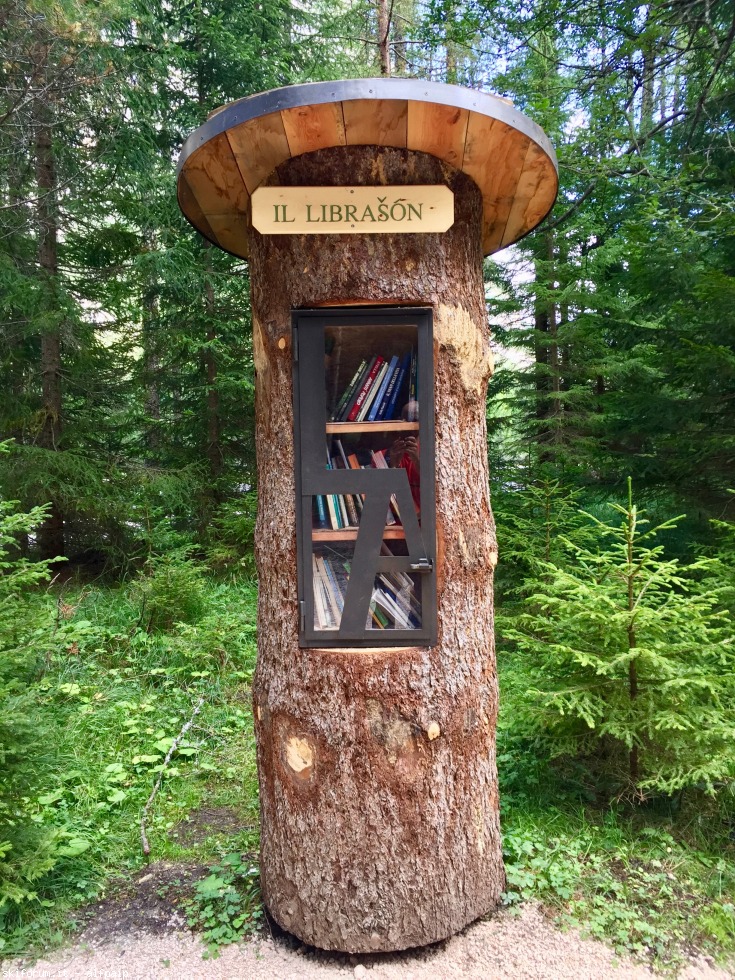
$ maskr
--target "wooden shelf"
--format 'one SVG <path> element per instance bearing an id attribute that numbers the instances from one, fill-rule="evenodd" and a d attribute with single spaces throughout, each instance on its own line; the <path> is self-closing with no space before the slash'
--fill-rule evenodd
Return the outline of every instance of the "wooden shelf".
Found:
<path id="1" fill-rule="evenodd" d="M 331 434 L 344 433 L 385 432 L 413 431 L 418 432 L 419 428 L 419 422 L 400 421 L 374 422 L 329 422 L 326 426 L 326 432 Z"/>
<path id="2" fill-rule="evenodd" d="M 312 541 L 318 542 L 333 541 L 352 541 L 356 540 L 358 532 L 358 528 L 346 528 L 337 530 L 327 529 L 312 529 Z M 388 540 L 405 539 L 405 533 L 403 527 L 399 526 L 389 526 L 384 529 L 383 538 Z"/>

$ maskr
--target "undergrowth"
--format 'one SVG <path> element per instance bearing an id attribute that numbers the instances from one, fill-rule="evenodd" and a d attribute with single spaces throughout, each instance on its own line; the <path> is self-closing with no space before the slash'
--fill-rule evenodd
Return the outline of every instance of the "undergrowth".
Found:
<path id="1" fill-rule="evenodd" d="M 500 650 L 501 712 L 498 734 L 498 762 L 507 889 L 503 900 L 508 907 L 534 899 L 551 908 L 561 923 L 578 927 L 583 934 L 609 942 L 617 951 L 644 957 L 661 970 L 676 970 L 694 951 L 723 960 L 735 953 L 735 799 L 726 787 L 717 800 L 700 793 L 653 799 L 645 806 L 636 807 L 610 799 L 604 788 L 590 783 L 584 767 L 551 763 L 542 743 L 519 736 L 513 729 L 513 695 L 524 683 L 523 663 L 517 657 L 504 660 Z"/>
<path id="2" fill-rule="evenodd" d="M 255 587 L 251 582 L 195 576 L 202 603 L 183 605 L 184 619 L 171 614 L 177 604 L 158 581 L 111 588 L 73 586 L 37 592 L 30 601 L 48 612 L 52 625 L 43 663 L 25 692 L 41 722 L 54 757 L 38 773 L 25 804 L 30 829 L 54 845 L 49 868 L 22 900 L 5 904 L 0 911 L 0 957 L 60 942 L 79 917 L 79 910 L 130 879 L 145 864 L 140 837 L 140 815 L 171 746 L 203 697 L 203 707 L 169 763 L 146 825 L 153 859 L 208 868 L 184 902 L 184 915 L 212 950 L 252 933 L 262 916 L 258 886 L 258 800 L 250 689 L 255 660 Z M 508 907 L 533 898 L 554 910 L 559 920 L 672 971 L 692 949 L 723 958 L 735 950 L 735 885 L 734 802 L 724 788 L 717 802 L 696 793 L 635 808 L 611 801 L 602 787 L 588 785 L 583 769 L 550 765 L 543 743 L 530 741 L 514 729 L 514 704 L 527 682 L 522 659 L 507 653 L 500 642 L 501 710 L 498 743 Z M 186 832 L 205 808 L 220 808 L 237 815 L 231 826 L 199 836 Z M 159 618 L 149 615 L 159 588 L 164 589 Z M 168 567 L 160 572 L 171 583 L 179 580 Z"/>
<path id="3" fill-rule="evenodd" d="M 20 901 L 0 904 L 0 956 L 59 939 L 75 908 L 99 897 L 117 880 L 123 881 L 144 864 L 140 830 L 141 813 L 172 745 L 202 698 L 202 709 L 166 767 L 161 788 L 150 810 L 147 829 L 153 859 L 211 861 L 232 850 L 257 851 L 257 785 L 249 689 L 255 661 L 255 587 L 249 582 L 205 582 L 200 609 L 184 623 L 159 619 L 151 630 L 149 590 L 136 583 L 116 588 L 71 588 L 37 593 L 34 603 L 49 606 L 56 622 L 44 667 L 28 691 L 45 726 L 55 757 L 26 805 L 29 823 L 55 842 L 49 868 Z M 186 844 L 173 830 L 204 804 L 234 808 L 241 829 L 225 838 Z"/>

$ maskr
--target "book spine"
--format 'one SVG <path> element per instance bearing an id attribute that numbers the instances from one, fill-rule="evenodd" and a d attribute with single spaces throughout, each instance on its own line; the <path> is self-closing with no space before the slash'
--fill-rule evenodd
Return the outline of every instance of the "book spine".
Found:
<path id="1" fill-rule="evenodd" d="M 375 592 L 375 590 L 371 599 L 370 610 L 370 615 L 375 625 L 375 628 L 382 629 L 388 628 L 390 626 L 390 622 L 381 609 L 377 607 Z"/>
<path id="2" fill-rule="evenodd" d="M 390 506 L 386 516 L 386 526 L 392 526 L 401 522 L 397 500 L 394 494 L 391 494 L 390 502 Z M 371 452 L 371 456 L 374 467 L 378 469 L 389 469 L 388 464 L 382 451 L 378 450 Z"/>
<path id="3" fill-rule="evenodd" d="M 320 572 L 318 567 L 316 555 L 312 555 L 312 570 L 313 576 L 312 580 L 314 604 L 314 615 L 315 621 L 314 625 L 316 629 L 323 629 L 327 628 L 327 619 L 324 611 Z"/>
<path id="4" fill-rule="evenodd" d="M 360 410 L 383 361 L 382 357 L 377 356 L 369 372 L 347 417 L 347 421 L 351 422 L 355 421 Z"/>
<path id="5" fill-rule="evenodd" d="M 397 401 L 402 390 L 408 369 L 408 356 L 407 354 L 396 376 L 395 384 L 388 400 L 385 412 L 385 420 L 390 420 L 394 418 Z"/>
<path id="6" fill-rule="evenodd" d="M 341 412 L 338 421 L 347 421 L 350 413 L 361 391 L 377 360 L 377 356 L 375 354 L 365 365 L 361 372 L 354 389 Z"/>
<path id="7" fill-rule="evenodd" d="M 329 518 L 325 498 L 323 495 L 315 495 L 318 527 L 322 529 L 327 529 L 329 526 Z"/>
<path id="8" fill-rule="evenodd" d="M 334 589 L 330 580 L 326 565 L 323 557 L 317 557 L 317 563 L 325 591 L 331 617 L 335 626 L 339 625 L 341 618 L 341 610 L 338 604 Z"/>
<path id="9" fill-rule="evenodd" d="M 340 414 L 352 396 L 358 384 L 360 378 L 367 365 L 367 359 L 363 359 L 350 382 L 344 391 L 337 404 L 331 416 L 331 421 L 338 421 Z"/>
<path id="10" fill-rule="evenodd" d="M 341 608 L 343 608 L 347 590 L 349 577 L 346 564 L 333 555 L 327 555 L 325 558 L 325 563 L 330 570 L 335 580 L 338 590 L 338 600 L 341 604 Z"/>
<path id="11" fill-rule="evenodd" d="M 390 377 L 379 406 L 376 418 L 377 422 L 389 419 L 388 410 L 397 384 L 401 376 L 403 361 L 399 361 L 396 365 Z"/>
<path id="12" fill-rule="evenodd" d="M 383 383 L 388 367 L 388 363 L 384 360 L 371 386 L 360 410 L 358 414 L 357 421 L 365 421 L 375 401 L 377 394 Z"/>
<path id="13" fill-rule="evenodd" d="M 414 401 L 418 399 L 417 378 L 417 354 L 415 350 L 412 350 L 411 354 L 410 371 L 409 396 L 409 400 Z"/>
<path id="14" fill-rule="evenodd" d="M 353 495 L 345 494 L 343 497 L 349 521 L 349 527 L 359 527 L 359 519 L 356 506 Z"/>
<path id="15" fill-rule="evenodd" d="M 388 365 L 367 417 L 367 421 L 376 421 L 380 407 L 382 403 L 389 384 L 399 363 L 398 355 L 394 355 L 391 359 Z"/>
<path id="16" fill-rule="evenodd" d="M 346 516 L 345 522 L 345 526 L 351 527 L 355 527 L 359 526 L 359 522 L 356 507 L 352 495 L 348 494 L 339 495 L 341 507 Z M 331 457 L 331 467 L 333 470 L 347 468 L 343 459 L 339 456 Z M 339 439 L 334 442 L 339 443 Z"/>
<path id="17" fill-rule="evenodd" d="M 341 617 L 344 606 L 344 596 L 332 563 L 326 555 L 321 560 L 323 564 L 324 572 L 329 583 L 330 591 L 334 598 L 334 603 L 337 613 L 337 620 L 341 622 Z"/>

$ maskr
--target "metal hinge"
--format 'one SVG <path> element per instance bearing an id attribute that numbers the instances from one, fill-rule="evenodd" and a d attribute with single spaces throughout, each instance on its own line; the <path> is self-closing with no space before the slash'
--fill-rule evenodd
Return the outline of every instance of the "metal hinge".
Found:
<path id="1" fill-rule="evenodd" d="M 410 571 L 422 574 L 430 574 L 433 570 L 433 561 L 427 558 L 422 558 L 415 562 L 412 563 L 408 566 Z"/>
<path id="2" fill-rule="evenodd" d="M 300 629 L 302 633 L 306 631 L 306 620 L 305 601 L 301 600 L 299 603 L 300 609 Z"/>

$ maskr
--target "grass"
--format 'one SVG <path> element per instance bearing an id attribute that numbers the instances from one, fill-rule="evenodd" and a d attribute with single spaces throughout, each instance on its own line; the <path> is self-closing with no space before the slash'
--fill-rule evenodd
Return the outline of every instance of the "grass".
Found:
<path id="1" fill-rule="evenodd" d="M 586 935 L 606 941 L 617 951 L 643 957 L 663 971 L 674 971 L 695 951 L 724 962 L 735 952 L 735 803 L 731 787 L 723 788 L 719 800 L 693 793 L 681 800 L 652 800 L 649 806 L 635 808 L 594 793 L 588 773 L 579 766 L 551 764 L 537 745 L 523 739 L 513 728 L 513 693 L 523 685 L 523 666 L 516 661 L 500 663 L 501 707 L 497 746 L 505 861 L 508 883 L 504 900 L 510 907 L 530 898 L 538 900 L 554 911 L 560 924 L 577 926 Z"/>
<path id="2" fill-rule="evenodd" d="M 206 583 L 206 613 L 194 623 L 177 623 L 165 631 L 149 632 L 141 626 L 141 608 L 134 588 L 67 590 L 59 607 L 63 612 L 45 671 L 36 686 L 37 698 L 55 734 L 55 765 L 31 804 L 32 820 L 52 831 L 57 841 L 57 864 L 38 886 L 37 896 L 0 921 L 0 949 L 5 956 L 60 939 L 68 915 L 81 904 L 97 898 L 145 864 L 140 831 L 141 812 L 173 742 L 203 697 L 201 712 L 166 769 L 161 788 L 152 806 L 147 828 L 153 860 L 206 863 L 232 851 L 255 852 L 258 846 L 258 793 L 249 687 L 255 662 L 255 587 L 247 583 Z M 201 807 L 235 809 L 239 818 L 238 832 L 195 839 L 175 835 L 174 829 Z"/>
<path id="3" fill-rule="evenodd" d="M 56 834 L 57 862 L 38 886 L 37 895 L 0 921 L 0 956 L 56 944 L 69 932 L 78 908 L 110 891 L 145 865 L 140 836 L 140 815 L 171 745 L 203 697 L 201 712 L 169 764 L 147 825 L 153 859 L 209 867 L 192 892 L 186 911 L 189 921 L 213 945 L 235 940 L 254 926 L 258 916 L 257 872 L 250 858 L 258 849 L 258 796 L 249 690 L 255 662 L 256 590 L 251 582 L 192 581 L 189 569 L 186 590 L 201 588 L 201 602 L 181 606 L 179 621 L 171 594 L 166 597 L 166 618 L 154 629 L 148 603 L 155 602 L 155 589 L 139 586 L 66 589 L 62 596 L 39 595 L 38 601 L 58 603 L 59 619 L 45 669 L 34 692 L 55 733 L 55 763 L 29 804 L 33 820 Z M 691 796 L 677 813 L 662 807 L 637 811 L 599 802 L 574 770 L 557 770 L 513 729 L 513 698 L 523 685 L 522 664 L 501 661 L 501 713 L 498 749 L 509 907 L 533 897 L 553 909 L 561 922 L 572 923 L 621 950 L 645 957 L 671 970 L 694 948 L 721 959 L 735 950 L 735 856 L 733 802 L 724 789 L 719 803 Z M 233 819 L 208 826 L 197 824 L 196 815 L 205 811 L 234 814 Z"/>

